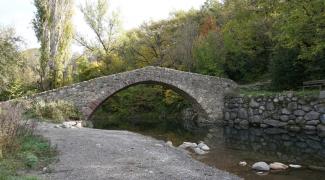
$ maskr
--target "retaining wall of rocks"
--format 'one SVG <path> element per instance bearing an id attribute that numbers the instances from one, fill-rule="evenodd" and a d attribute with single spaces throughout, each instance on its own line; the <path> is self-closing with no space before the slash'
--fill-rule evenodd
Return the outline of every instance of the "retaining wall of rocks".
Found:
<path id="1" fill-rule="evenodd" d="M 300 97 L 296 96 L 292 93 L 282 94 L 283 95 L 251 97 L 247 96 L 233 97 L 229 97 L 225 98 L 224 119 L 225 124 L 243 129 L 251 127 L 256 127 L 265 128 L 265 131 L 273 131 L 266 133 L 273 134 L 278 134 L 292 132 L 298 133 L 302 132 L 309 135 L 317 135 L 321 137 L 325 137 L 325 99 L 321 99 L 313 97 Z"/>

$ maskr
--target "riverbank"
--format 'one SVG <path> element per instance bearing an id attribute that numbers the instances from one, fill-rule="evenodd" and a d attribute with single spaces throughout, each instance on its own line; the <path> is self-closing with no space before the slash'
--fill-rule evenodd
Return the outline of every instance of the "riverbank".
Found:
<path id="1" fill-rule="evenodd" d="M 167 146 L 164 142 L 138 134 L 126 131 L 120 131 L 100 130 L 84 128 L 80 129 L 68 129 L 54 128 L 55 125 L 49 124 L 40 124 L 39 129 L 40 133 L 56 145 L 59 152 L 58 162 L 47 167 L 45 172 L 34 172 L 39 178 L 57 180 L 66 179 L 92 179 L 96 180 L 105 179 L 195 179 L 241 179 L 238 177 L 226 172 L 208 166 L 191 158 L 188 154 L 177 149 Z"/>

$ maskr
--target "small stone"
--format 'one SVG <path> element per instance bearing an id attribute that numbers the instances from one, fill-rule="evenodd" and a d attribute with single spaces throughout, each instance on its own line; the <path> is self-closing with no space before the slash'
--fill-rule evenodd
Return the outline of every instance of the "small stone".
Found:
<path id="1" fill-rule="evenodd" d="M 292 102 L 288 104 L 288 108 L 289 110 L 293 110 L 297 109 L 297 105 L 298 106 L 296 102 Z"/>
<path id="2" fill-rule="evenodd" d="M 288 168 L 288 166 L 282 163 L 277 162 L 273 162 L 275 163 L 272 163 L 269 165 L 271 169 L 278 170 L 284 170 Z"/>
<path id="3" fill-rule="evenodd" d="M 254 108 L 258 108 L 259 107 L 259 103 L 254 100 L 255 99 L 251 99 L 250 104 L 249 102 L 250 107 Z"/>
<path id="4" fill-rule="evenodd" d="M 305 123 L 306 122 L 304 118 L 302 117 L 297 117 L 295 121 L 297 124 L 301 124 L 301 125 Z"/>
<path id="5" fill-rule="evenodd" d="M 304 116 L 305 121 L 306 120 L 318 120 L 320 115 L 320 113 L 314 111 L 312 111 L 308 113 Z"/>
<path id="6" fill-rule="evenodd" d="M 255 116 L 251 117 L 250 121 L 253 123 L 260 123 L 261 121 L 261 117 L 258 115 L 253 115 Z"/>
<path id="7" fill-rule="evenodd" d="M 308 131 L 312 131 L 316 130 L 316 127 L 311 125 L 305 125 L 303 128 L 303 129 Z"/>
<path id="8" fill-rule="evenodd" d="M 224 118 L 227 122 L 228 121 L 230 120 L 230 113 L 229 112 L 225 112 Z"/>
<path id="9" fill-rule="evenodd" d="M 311 121 L 307 121 L 306 124 L 307 125 L 311 125 L 315 126 L 319 124 L 321 122 L 318 120 L 309 120 Z"/>
<path id="10" fill-rule="evenodd" d="M 247 109 L 241 108 L 238 113 L 238 117 L 241 119 L 247 119 L 248 118 L 248 114 L 246 110 Z"/>
<path id="11" fill-rule="evenodd" d="M 319 98 L 321 99 L 325 99 L 325 91 L 323 90 L 324 91 L 320 91 Z"/>
<path id="12" fill-rule="evenodd" d="M 252 169 L 260 171 L 269 171 L 270 169 L 269 165 L 267 163 L 263 162 L 257 162 L 253 164 Z"/>
<path id="13" fill-rule="evenodd" d="M 289 120 L 289 116 L 287 115 L 281 115 L 280 118 L 281 121 L 288 121 Z"/>
<path id="14" fill-rule="evenodd" d="M 289 131 L 296 132 L 298 132 L 302 129 L 298 126 L 290 126 L 288 127 Z"/>
<path id="15" fill-rule="evenodd" d="M 98 148 L 101 148 L 102 146 L 102 145 L 98 143 L 99 144 L 96 144 L 97 149 Z"/>
<path id="16" fill-rule="evenodd" d="M 289 164 L 289 167 L 292 168 L 298 168 L 296 169 L 303 167 L 301 165 Z"/>
<path id="17" fill-rule="evenodd" d="M 205 151 L 209 151 L 210 149 L 205 143 L 201 142 L 200 142 L 197 147 Z"/>
<path id="18" fill-rule="evenodd" d="M 321 137 L 325 137 L 325 125 L 321 124 L 320 123 L 317 127 L 318 135 Z"/>
<path id="19" fill-rule="evenodd" d="M 248 126 L 249 124 L 250 123 L 246 120 L 244 120 L 240 122 L 239 125 L 242 126 Z"/>
<path id="20" fill-rule="evenodd" d="M 274 109 L 274 104 L 272 102 L 268 102 L 266 105 L 266 109 L 270 111 L 274 110 L 275 108 Z"/>
<path id="21" fill-rule="evenodd" d="M 307 167 L 310 169 L 320 171 L 325 171 L 325 167 L 317 166 L 311 165 Z"/>
<path id="22" fill-rule="evenodd" d="M 299 116 L 304 116 L 305 115 L 305 111 L 301 110 L 296 110 L 295 112 L 294 110 L 294 115 Z"/>
<path id="23" fill-rule="evenodd" d="M 287 125 L 287 123 L 276 120 L 268 119 L 269 120 L 264 120 L 263 123 L 270 125 L 274 127 L 281 127 Z"/>
<path id="24" fill-rule="evenodd" d="M 247 164 L 248 163 L 244 161 L 240 161 L 239 164 L 241 166 L 246 166 Z"/>
<path id="25" fill-rule="evenodd" d="M 174 147 L 172 142 L 171 141 L 167 141 L 166 144 L 166 145 L 170 147 Z"/>
<path id="26" fill-rule="evenodd" d="M 320 116 L 320 120 L 322 124 L 325 124 L 325 114 L 323 114 Z"/>
<path id="27" fill-rule="evenodd" d="M 187 142 L 183 142 L 183 144 L 182 144 L 178 147 L 184 149 L 189 148 L 196 148 L 198 145 L 195 143 Z"/>
<path id="28" fill-rule="evenodd" d="M 312 110 L 313 109 L 309 106 L 302 106 L 302 110 L 306 112 L 308 112 Z"/>
<path id="29" fill-rule="evenodd" d="M 197 147 L 192 149 L 194 150 L 194 152 L 199 155 L 203 155 L 207 153 L 207 152 Z"/>
<path id="30" fill-rule="evenodd" d="M 281 110 L 282 115 L 283 114 L 286 115 L 290 115 L 291 113 L 288 109 L 284 108 Z"/>
<path id="31" fill-rule="evenodd" d="M 163 147 L 163 145 L 161 144 L 155 144 L 156 147 Z"/>
<path id="32" fill-rule="evenodd" d="M 279 99 L 278 98 L 274 98 L 273 102 L 277 103 L 278 101 L 279 103 Z"/>

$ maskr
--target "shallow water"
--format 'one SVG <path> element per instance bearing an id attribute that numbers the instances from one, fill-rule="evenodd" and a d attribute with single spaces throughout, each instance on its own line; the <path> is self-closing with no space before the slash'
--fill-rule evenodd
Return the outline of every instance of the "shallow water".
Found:
<path id="1" fill-rule="evenodd" d="M 138 133 L 156 138 L 164 141 L 173 140 L 175 146 L 180 145 L 174 142 L 190 141 L 193 142 L 198 142 L 202 140 L 212 148 L 209 153 L 205 155 L 195 155 L 193 152 L 193 157 L 198 160 L 216 168 L 230 172 L 249 180 L 320 180 L 325 179 L 325 171 L 312 170 L 307 167 L 311 165 L 325 167 L 325 140 L 313 135 L 285 133 L 276 129 L 267 129 L 253 128 L 244 130 L 231 127 L 217 127 L 219 128 L 210 129 L 208 134 L 202 132 L 185 137 L 174 132 L 171 140 L 170 132 L 160 132 L 152 130 L 143 130 L 139 131 L 134 129 L 128 129 Z M 267 173 L 259 174 L 250 168 L 254 163 L 259 161 L 264 161 L 268 163 L 277 162 L 281 162 L 285 164 L 298 164 L 304 167 L 300 169 L 290 169 L 283 171 L 272 171 Z M 241 161 L 245 161 L 249 164 L 244 167 L 237 165 Z"/>
<path id="2" fill-rule="evenodd" d="M 317 137 L 303 134 L 274 134 L 277 130 L 266 131 L 274 133 L 268 134 L 262 129 L 253 129 L 242 130 L 230 127 L 212 129 L 205 139 L 206 143 L 211 146 L 211 152 L 203 156 L 198 156 L 194 155 L 195 158 L 209 165 L 238 175 L 246 179 L 281 180 L 318 180 L 325 179 L 325 172 L 323 171 L 312 170 L 307 167 L 311 165 L 325 166 L 325 141 Z M 249 167 L 257 161 L 264 161 L 268 163 L 275 162 L 281 162 L 287 164 L 298 164 L 304 167 L 300 169 L 290 169 L 283 171 L 272 171 L 265 174 L 259 175 Z M 241 161 L 245 161 L 249 164 L 244 167 L 237 165 Z"/>

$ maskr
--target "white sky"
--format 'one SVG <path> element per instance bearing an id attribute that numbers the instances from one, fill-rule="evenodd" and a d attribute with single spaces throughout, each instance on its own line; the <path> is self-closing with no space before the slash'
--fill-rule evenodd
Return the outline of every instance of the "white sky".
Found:
<path id="1" fill-rule="evenodd" d="M 176 10 L 188 10 L 192 8 L 198 9 L 206 0 L 109 0 L 110 6 L 110 10 L 119 10 L 122 22 L 123 28 L 127 30 L 138 26 L 144 21 L 164 19 L 169 17 L 169 13 Z M 30 48 L 39 47 L 39 43 L 38 43 L 33 30 L 31 22 L 34 16 L 35 8 L 33 4 L 33 0 L 0 0 L 0 25 L 8 25 L 13 26 L 16 30 L 17 35 L 23 37 L 26 42 L 26 48 Z M 83 17 L 77 7 L 79 5 L 85 2 L 85 0 L 75 0 L 75 13 L 74 18 L 75 30 L 82 33 L 87 33 L 88 30 L 83 20 Z M 73 46 L 74 51 L 79 51 L 78 47 Z"/>

